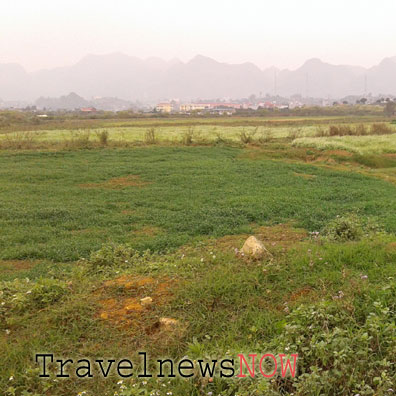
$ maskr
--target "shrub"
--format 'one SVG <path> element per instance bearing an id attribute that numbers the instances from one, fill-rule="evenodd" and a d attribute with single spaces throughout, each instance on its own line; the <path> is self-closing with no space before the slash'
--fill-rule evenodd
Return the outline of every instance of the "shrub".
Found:
<path id="1" fill-rule="evenodd" d="M 382 123 L 375 123 L 371 125 L 371 134 L 374 135 L 379 135 L 390 134 L 394 133 L 394 131 L 388 124 Z"/>
<path id="2" fill-rule="evenodd" d="M 271 129 L 267 129 L 263 131 L 262 131 L 258 139 L 259 143 L 266 143 L 270 142 L 273 138 L 273 133 Z"/>
<path id="3" fill-rule="evenodd" d="M 157 140 L 156 136 L 156 132 L 155 128 L 152 127 L 147 129 L 144 135 L 144 142 L 147 144 L 156 144 Z"/>
<path id="4" fill-rule="evenodd" d="M 141 257 L 140 253 L 128 245 L 124 244 L 120 245 L 108 244 L 110 245 L 104 245 L 101 249 L 97 251 L 92 253 L 88 261 L 90 267 L 95 270 L 105 269 L 107 267 L 119 267 L 134 264 L 132 263 Z"/>
<path id="5" fill-rule="evenodd" d="M 195 130 L 194 126 L 190 126 L 187 130 L 182 136 L 182 143 L 185 145 L 189 145 L 193 144 L 193 142 L 195 134 Z"/>
<path id="6" fill-rule="evenodd" d="M 30 149 L 34 148 L 37 144 L 37 139 L 40 135 L 40 133 L 27 131 L 25 132 L 20 132 L 8 133 L 4 134 L 0 141 L 0 149 Z"/>
<path id="7" fill-rule="evenodd" d="M 339 302 L 321 302 L 310 305 L 301 305 L 292 311 L 287 318 L 281 334 L 275 338 L 269 348 L 276 351 L 283 350 L 299 354 L 298 367 L 298 376 L 286 385 L 286 391 L 292 391 L 296 395 L 346 395 L 355 394 L 366 395 L 383 394 L 394 385 L 395 376 L 394 353 L 396 346 L 396 328 L 392 309 L 379 301 L 368 303 L 365 307 L 365 313 L 363 318 L 358 318 Z M 396 286 L 392 284 L 391 289 Z"/>
<path id="8" fill-rule="evenodd" d="M 40 309 L 46 306 L 54 303 L 60 300 L 63 296 L 67 294 L 69 290 L 66 282 L 60 280 L 49 278 L 44 278 L 36 281 L 31 281 L 28 279 L 22 280 L 18 279 L 0 284 L 0 318 L 4 319 L 4 321 L 0 320 L 0 322 L 5 323 L 5 319 L 10 312 L 14 312 L 21 313 L 31 309 Z"/>
<path id="9" fill-rule="evenodd" d="M 242 144 L 248 144 L 253 143 L 254 137 L 257 131 L 257 128 L 255 128 L 251 133 L 247 132 L 243 129 L 239 136 Z"/>
<path id="10" fill-rule="evenodd" d="M 355 128 L 355 135 L 362 136 L 367 135 L 368 133 L 368 129 L 367 131 L 366 125 L 362 124 L 358 124 Z"/>
<path id="11" fill-rule="evenodd" d="M 364 236 L 369 236 L 382 230 L 373 218 L 368 218 L 362 219 L 354 213 L 351 213 L 343 216 L 338 216 L 327 224 L 323 229 L 322 234 L 327 240 L 343 242 L 346 241 L 355 241 L 360 239 Z"/>
<path id="12" fill-rule="evenodd" d="M 301 128 L 293 128 L 293 129 L 289 131 L 288 138 L 292 140 L 294 140 L 301 136 Z"/>
<path id="13" fill-rule="evenodd" d="M 75 131 L 71 130 L 70 133 L 70 139 L 66 139 L 65 142 L 65 146 L 67 147 L 76 148 L 80 148 L 85 149 L 90 147 L 91 146 L 90 135 L 90 131 L 88 130 L 83 130 Z"/>
<path id="14" fill-rule="evenodd" d="M 107 146 L 109 138 L 109 132 L 106 130 L 104 130 L 100 132 L 97 132 L 97 134 L 99 141 L 102 146 Z"/>

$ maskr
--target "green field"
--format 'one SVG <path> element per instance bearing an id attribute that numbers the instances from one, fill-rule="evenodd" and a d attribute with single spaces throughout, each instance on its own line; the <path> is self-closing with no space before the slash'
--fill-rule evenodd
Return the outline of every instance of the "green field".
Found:
<path id="1" fill-rule="evenodd" d="M 392 155 L 396 135 L 314 137 L 319 126 L 332 119 L 287 119 L 288 125 L 265 126 L 263 119 L 224 121 L 194 121 L 194 141 L 181 143 L 189 128 L 185 120 L 168 120 L 156 126 L 156 143 L 147 144 L 145 134 L 153 122 L 126 120 L 123 125 L 97 125 L 90 132 L 93 141 L 99 142 L 95 132 L 105 129 L 109 132 L 107 144 L 61 146 L 41 144 L 70 139 L 70 129 L 33 129 L 35 144 L 0 150 L 0 373 L 0 395 L 13 395 L 104 395 L 245 396 L 318 395 L 391 395 L 396 379 L 395 355 L 396 351 L 396 160 Z M 136 376 L 121 382 L 114 372 L 106 379 L 57 379 L 52 371 L 50 380 L 39 379 L 34 354 L 46 351 L 70 358 L 137 358 L 137 351 L 147 351 L 151 357 L 234 358 L 240 353 L 299 353 L 297 378 L 251 379 L 198 378 L 169 380 L 153 378 L 146 382 Z M 256 235 L 270 252 L 257 261 L 239 252 L 248 235 Z M 240 132 L 252 133 L 258 121 L 262 123 L 250 142 L 243 143 Z M 176 320 L 174 328 L 161 327 L 161 317 Z M 140 299 L 151 296 L 153 304 L 142 308 Z M 259 139 L 270 128 L 272 136 Z M 122 146 L 111 142 L 141 143 Z"/>

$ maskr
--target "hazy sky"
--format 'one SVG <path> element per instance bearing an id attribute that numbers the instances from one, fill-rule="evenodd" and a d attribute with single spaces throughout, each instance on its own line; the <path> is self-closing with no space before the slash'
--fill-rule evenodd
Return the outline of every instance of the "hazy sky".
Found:
<path id="1" fill-rule="evenodd" d="M 200 0 L 194 1 L 180 0 L 2 0 L 0 7 L 1 16 L 0 31 L 0 62 L 18 62 L 28 70 L 73 64 L 86 54 L 100 54 L 120 51 L 127 54 L 144 58 L 154 56 L 170 59 L 176 57 L 185 61 L 198 54 L 209 56 L 221 61 L 236 63 L 250 61 L 263 68 L 273 65 L 283 68 L 296 68 L 309 58 L 318 57 L 327 62 L 371 66 L 388 56 L 396 56 L 396 0 L 232 0 Z"/>

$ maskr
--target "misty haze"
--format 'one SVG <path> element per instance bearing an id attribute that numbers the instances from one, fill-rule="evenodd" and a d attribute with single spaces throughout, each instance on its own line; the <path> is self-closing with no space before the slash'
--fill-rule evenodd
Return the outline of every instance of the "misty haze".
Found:
<path id="1" fill-rule="evenodd" d="M 238 99 L 255 95 L 279 95 L 283 96 L 300 95 L 306 97 L 339 99 L 351 95 L 391 95 L 396 92 L 396 57 L 386 58 L 377 65 L 367 69 L 359 66 L 335 65 L 327 64 L 316 58 L 308 60 L 296 70 L 279 70 L 275 68 L 261 70 L 252 63 L 233 64 L 221 63 L 213 59 L 199 55 L 185 63 L 175 59 L 168 62 L 158 58 L 149 58 L 145 60 L 119 53 L 105 55 L 88 55 L 73 66 L 27 73 L 19 64 L 0 64 L 0 91 L 2 100 L 27 101 L 34 101 L 40 97 L 56 97 L 74 92 L 85 98 L 100 97 L 116 97 L 121 99 L 145 102 L 172 99 L 188 100 L 226 98 Z"/>

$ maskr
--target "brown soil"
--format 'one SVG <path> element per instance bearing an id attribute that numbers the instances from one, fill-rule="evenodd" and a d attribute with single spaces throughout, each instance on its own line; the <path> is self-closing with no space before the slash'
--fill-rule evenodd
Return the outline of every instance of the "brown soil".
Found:
<path id="1" fill-rule="evenodd" d="M 10 272 L 18 271 L 27 270 L 31 268 L 38 263 L 38 261 L 24 260 L 0 260 L 0 271 L 3 272 Z"/>
<path id="2" fill-rule="evenodd" d="M 329 150 L 325 152 L 329 155 L 333 155 L 341 157 L 349 157 L 353 156 L 353 153 L 350 152 L 345 150 Z"/>
<path id="3" fill-rule="evenodd" d="M 315 293 L 315 292 L 312 288 L 308 287 L 303 287 L 305 288 L 298 289 L 292 293 L 291 294 L 288 298 L 287 300 L 289 304 L 297 302 L 303 299 L 305 299 L 309 296 L 310 298 L 310 300 Z"/>
<path id="4" fill-rule="evenodd" d="M 280 224 L 273 226 L 267 226 L 255 227 L 253 224 L 253 234 L 264 243 L 265 247 L 270 251 L 284 248 L 288 248 L 307 237 L 307 232 L 302 229 L 293 228 L 290 224 Z M 240 234 L 236 235 L 228 235 L 220 238 L 215 241 L 215 247 L 221 250 L 226 251 L 240 249 L 245 241 L 251 234 Z"/>
<path id="5" fill-rule="evenodd" d="M 131 215 L 136 213 L 136 212 L 135 210 L 125 209 L 127 210 L 122 210 L 122 211 L 121 213 L 125 215 Z"/>
<path id="6" fill-rule="evenodd" d="M 98 301 L 100 308 L 97 316 L 113 325 L 125 328 L 129 328 L 133 331 L 138 329 L 149 334 L 159 321 L 157 314 L 159 308 L 170 302 L 173 297 L 172 291 L 176 285 L 175 279 L 165 278 L 157 279 L 150 277 L 136 277 L 127 275 L 123 275 L 115 279 L 104 282 L 102 286 L 99 290 Z M 152 303 L 146 305 L 141 303 L 141 299 L 146 297 L 152 297 Z"/>
<path id="7" fill-rule="evenodd" d="M 393 242 L 389 243 L 386 247 L 387 250 L 391 252 L 395 252 L 396 254 L 396 242 Z"/>

